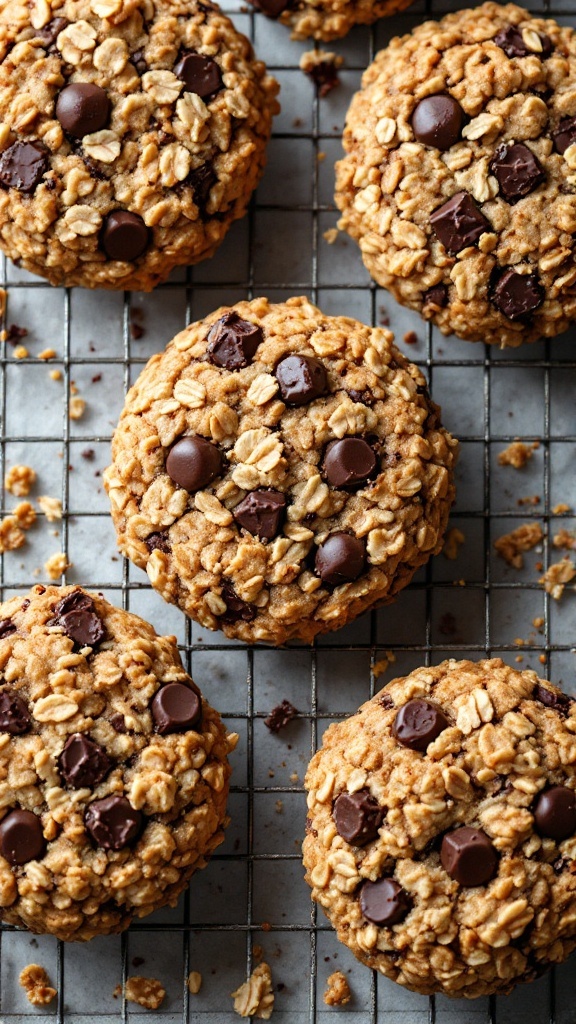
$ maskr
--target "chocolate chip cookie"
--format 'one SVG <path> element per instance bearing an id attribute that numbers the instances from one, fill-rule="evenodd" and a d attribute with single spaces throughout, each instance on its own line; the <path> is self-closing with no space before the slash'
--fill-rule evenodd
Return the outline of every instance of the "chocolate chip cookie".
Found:
<path id="1" fill-rule="evenodd" d="M 309 815 L 302 852 L 313 897 L 324 909 L 340 938 L 364 964 L 419 993 L 474 997 L 511 990 L 516 982 L 537 978 L 553 964 L 562 962 L 576 945 L 576 701 L 530 671 L 518 672 L 496 659 L 477 662 L 449 660 L 434 668 L 423 668 L 390 683 L 352 717 L 329 727 L 306 775 Z"/>
<path id="2" fill-rule="evenodd" d="M 147 572 L 153 587 L 203 625 L 243 640 L 281 644 L 291 639 L 311 640 L 317 633 L 338 628 L 369 608 L 392 599 L 432 553 L 439 551 L 454 491 L 453 482 L 456 442 L 440 425 L 438 408 L 430 401 L 422 373 L 395 349 L 390 331 L 367 327 L 349 318 L 325 316 L 304 297 L 274 305 L 262 298 L 217 311 L 179 334 L 162 354 L 154 355 L 130 392 L 112 444 L 113 462 L 104 475 L 121 551 Z"/>
<path id="3" fill-rule="evenodd" d="M 76 587 L 35 586 L 25 598 L 16 597 L 0 606 L 0 815 L 0 916 L 4 922 L 73 941 L 124 930 L 133 917 L 142 917 L 165 904 L 173 905 L 196 869 L 204 867 L 210 854 L 222 842 L 229 774 L 227 755 L 234 747 L 238 736 L 227 733 L 220 719 L 182 667 L 174 636 L 161 637 L 141 618 L 111 606 L 104 598 Z"/>
<path id="4" fill-rule="evenodd" d="M 29 5 L 9 0 L 0 9 L 0 247 L 21 266 L 58 284 L 150 291 L 176 266 L 196 263 L 214 254 L 233 221 L 242 216 L 262 172 L 279 86 L 254 57 L 250 44 L 210 0 L 36 0 Z"/>
<path id="5" fill-rule="evenodd" d="M 344 36 L 357 24 L 371 24 L 380 18 L 393 15 L 409 6 L 414 0 L 250 0 L 254 7 L 269 17 L 278 20 L 292 28 L 292 39 L 303 39 L 311 37 L 319 40 L 328 41 Z"/>
<path id="6" fill-rule="evenodd" d="M 349 111 L 343 140 L 347 155 L 337 166 L 336 202 L 343 213 L 339 225 L 358 241 L 367 270 L 398 299 L 436 324 L 444 333 L 503 346 L 516 346 L 564 331 L 576 318 L 576 267 L 574 259 L 576 224 L 576 35 L 550 19 L 534 18 L 517 6 L 485 3 L 481 7 L 447 15 L 439 23 L 428 21 L 382 50 L 366 72 Z"/>

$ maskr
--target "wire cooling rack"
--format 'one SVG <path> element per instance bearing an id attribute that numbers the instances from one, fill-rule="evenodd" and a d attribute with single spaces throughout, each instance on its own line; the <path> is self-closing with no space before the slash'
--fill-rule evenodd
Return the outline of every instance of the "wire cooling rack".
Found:
<path id="1" fill-rule="evenodd" d="M 2 344 L 0 366 L 0 479 L 15 462 L 33 466 L 39 477 L 32 495 L 60 496 L 65 514 L 60 524 L 40 519 L 26 546 L 1 558 L 5 598 L 45 579 L 43 564 L 52 553 L 63 550 L 73 564 L 65 579 L 103 591 L 110 600 L 148 618 L 160 632 L 175 632 L 193 676 L 241 739 L 235 755 L 228 838 L 174 910 L 155 913 L 121 936 L 68 945 L 7 928 L 1 933 L 0 1024 L 16 1024 L 35 1018 L 78 1024 L 157 1021 L 233 1024 L 231 993 L 263 957 L 271 965 L 276 999 L 273 1021 L 300 1024 L 337 1017 L 352 1024 L 576 1024 L 572 963 L 506 998 L 457 1001 L 412 995 L 358 964 L 311 905 L 299 857 L 305 817 L 304 771 L 329 722 L 349 715 L 390 677 L 447 657 L 496 655 L 535 669 L 574 691 L 574 592 L 552 602 L 537 583 L 543 567 L 561 557 L 549 540 L 560 526 L 574 528 L 572 515 L 551 512 L 561 503 L 576 509 L 574 398 L 576 379 L 573 335 L 505 353 L 443 337 L 371 283 L 354 244 L 343 237 L 329 247 L 323 234 L 336 223 L 332 176 L 346 110 L 364 68 L 390 37 L 449 7 L 418 2 L 404 13 L 329 46 L 345 57 L 340 87 L 321 101 L 297 64 L 310 45 L 292 42 L 283 26 L 225 4 L 282 84 L 282 113 L 276 121 L 266 174 L 248 217 L 236 225 L 213 261 L 174 276 L 150 296 L 56 290 L 2 260 L 0 281 L 9 294 L 5 323 L 26 327 L 29 357 L 17 361 L 11 344 Z M 394 604 L 316 642 L 279 651 L 246 647 L 194 625 L 150 590 L 145 575 L 118 557 L 100 474 L 109 460 L 109 442 L 126 390 L 148 358 L 189 322 L 224 304 L 263 293 L 275 301 L 305 292 L 326 312 L 351 315 L 368 322 L 389 322 L 402 349 L 426 371 L 446 425 L 463 441 L 452 524 L 466 536 L 456 561 L 439 556 L 420 573 Z M 523 570 L 510 569 L 494 555 L 493 539 L 533 518 L 546 526 L 543 546 L 526 556 Z M 115 988 L 132 974 L 158 978 L 168 991 L 162 1007 L 154 1013 L 124 1002 Z M 49 1008 L 31 1008 L 17 982 L 21 968 L 34 961 L 46 967 L 59 995 Z M 524 470 L 498 466 L 497 455 L 515 437 L 540 444 Z M 346 1008 L 328 1009 L 322 999 L 328 974 L 344 971 L 354 996 Z M 277 735 L 270 734 L 262 719 L 284 698 L 294 703 L 300 715 Z M 68 419 L 73 387 L 88 402 L 81 420 Z M 201 993 L 190 996 L 185 983 L 190 969 L 203 975 Z M 561 0 L 551 14 L 569 23 L 573 1 Z M 385 675 L 375 676 L 387 651 L 396 659 Z M 36 358 L 48 346 L 58 353 L 49 366 Z M 17 503 L 4 494 L 4 513 Z M 48 376 L 57 367 L 61 382 Z M 403 342 L 414 331 L 416 343 Z"/>

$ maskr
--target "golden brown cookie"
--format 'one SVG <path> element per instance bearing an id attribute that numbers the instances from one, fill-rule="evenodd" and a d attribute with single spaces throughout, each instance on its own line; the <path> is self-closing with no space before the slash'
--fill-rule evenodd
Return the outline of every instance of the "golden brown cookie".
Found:
<path id="1" fill-rule="evenodd" d="M 250 0 L 254 7 L 269 17 L 280 21 L 292 28 L 292 39 L 303 39 L 312 37 L 318 40 L 329 41 L 346 35 L 357 24 L 371 24 L 380 18 L 393 15 L 409 6 L 414 0 Z"/>

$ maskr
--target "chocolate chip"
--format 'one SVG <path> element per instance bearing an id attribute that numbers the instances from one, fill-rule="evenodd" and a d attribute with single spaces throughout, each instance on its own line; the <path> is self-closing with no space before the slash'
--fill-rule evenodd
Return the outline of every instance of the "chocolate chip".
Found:
<path id="1" fill-rule="evenodd" d="M 423 293 L 423 305 L 435 305 L 443 309 L 448 303 L 448 289 L 446 285 L 442 284 L 434 286 Z"/>
<path id="2" fill-rule="evenodd" d="M 149 242 L 150 233 L 143 220 L 139 215 L 126 211 L 119 210 L 113 212 L 106 217 L 101 236 L 101 243 L 104 250 L 109 259 L 125 262 L 134 262 L 143 254 Z"/>
<path id="3" fill-rule="evenodd" d="M 536 53 L 527 47 L 522 36 L 521 31 L 515 26 L 509 25 L 504 29 L 500 30 L 493 40 L 496 45 L 503 49 L 506 54 L 509 58 L 520 57 L 524 57 L 529 55 L 538 56 L 544 60 L 553 50 L 551 41 L 547 35 L 538 33 L 542 45 L 542 49 L 541 53 Z"/>
<path id="4" fill-rule="evenodd" d="M 20 735 L 27 732 L 31 726 L 31 717 L 27 705 L 15 691 L 9 689 L 5 689 L 0 692 L 0 732 L 6 732 L 12 735 Z"/>
<path id="5" fill-rule="evenodd" d="M 323 582 L 336 586 L 356 580 L 362 573 L 365 567 L 365 547 L 363 541 L 347 533 L 338 531 L 333 533 L 318 547 L 315 558 L 315 568 Z"/>
<path id="6" fill-rule="evenodd" d="M 290 6 L 291 0 L 250 0 L 253 6 L 269 17 L 276 18 L 285 10 Z"/>
<path id="7" fill-rule="evenodd" d="M 292 354 L 285 357 L 276 365 L 275 375 L 278 381 L 282 399 L 287 405 L 300 406 L 306 404 L 328 393 L 328 382 L 325 368 L 321 361 L 313 357 Z"/>
<path id="8" fill-rule="evenodd" d="M 66 783 L 74 789 L 86 788 L 94 788 L 108 773 L 112 767 L 112 763 L 105 750 L 97 743 L 84 734 L 77 733 L 70 736 L 66 742 L 58 760 L 59 770 Z"/>
<path id="9" fill-rule="evenodd" d="M 97 85 L 89 83 L 74 83 L 61 90 L 56 103 L 56 117 L 67 134 L 75 138 L 82 138 L 87 135 L 99 131 L 105 127 L 109 120 L 111 104 L 106 91 Z"/>
<path id="10" fill-rule="evenodd" d="M 91 596 L 78 589 L 65 596 L 55 607 L 55 611 L 57 624 L 61 626 L 67 636 L 82 647 L 86 646 L 95 647 L 105 636 L 105 629 L 102 621 L 96 611 L 94 602 Z"/>
<path id="11" fill-rule="evenodd" d="M 283 493 L 273 490 L 257 490 L 247 494 L 245 498 L 234 508 L 233 513 L 236 522 L 254 536 L 269 540 L 277 536 L 284 517 L 286 506 L 286 499 Z"/>
<path id="12" fill-rule="evenodd" d="M 335 88 L 340 84 L 338 72 L 338 66 L 335 60 L 324 59 L 312 64 L 309 68 L 305 69 L 305 73 L 314 83 L 318 90 L 318 94 L 322 98 L 329 94 Z"/>
<path id="13" fill-rule="evenodd" d="M 437 705 L 427 700 L 417 698 L 409 701 L 401 707 L 396 716 L 392 728 L 393 734 L 400 744 L 413 750 L 420 751 L 425 751 L 429 744 L 443 731 L 451 725 L 448 719 Z"/>
<path id="14" fill-rule="evenodd" d="M 103 849 L 119 850 L 131 844 L 137 837 L 141 830 L 143 823 L 143 816 L 141 812 L 133 808 L 126 797 L 116 795 L 112 795 L 96 801 L 88 806 L 84 817 L 85 825 L 96 844 Z"/>
<path id="15" fill-rule="evenodd" d="M 125 722 L 124 714 L 118 713 L 114 713 L 110 718 L 110 723 L 115 730 L 120 733 L 125 734 L 128 732 Z"/>
<path id="16" fill-rule="evenodd" d="M 459 140 L 464 118 L 464 113 L 459 103 L 451 95 L 441 94 L 424 97 L 417 105 L 412 115 L 412 127 L 416 140 L 424 144 L 436 148 L 443 152 L 447 150 Z"/>
<path id="17" fill-rule="evenodd" d="M 212 59 L 192 51 L 184 54 L 174 68 L 175 75 L 185 83 L 186 91 L 196 94 L 203 99 L 212 98 L 222 89 L 223 83 L 221 71 L 218 64 Z"/>
<path id="18" fill-rule="evenodd" d="M 40 818 L 32 812 L 21 809 L 16 809 L 8 813 L 0 823 L 0 854 L 13 865 L 20 865 L 39 858 L 43 855 L 46 845 Z"/>
<path id="19" fill-rule="evenodd" d="M 208 201 L 211 189 L 217 180 L 217 176 L 211 164 L 206 163 L 190 171 L 184 183 L 192 188 L 194 192 L 194 201 L 198 207 L 200 213 L 203 218 L 206 214 L 206 205 Z"/>
<path id="20" fill-rule="evenodd" d="M 277 733 L 283 728 L 298 714 L 298 710 L 287 700 L 283 700 L 280 704 L 273 708 L 269 715 L 264 720 L 264 724 L 269 728 L 271 732 Z"/>
<path id="21" fill-rule="evenodd" d="M 491 291 L 491 300 L 493 304 L 504 316 L 513 321 L 522 319 L 541 306 L 544 300 L 544 290 L 539 282 L 537 273 L 527 274 L 520 274 L 509 268 L 500 275 Z"/>
<path id="22" fill-rule="evenodd" d="M 438 239 L 450 253 L 457 253 L 467 247 L 475 244 L 483 233 L 490 230 L 491 225 L 478 208 L 470 195 L 464 191 L 460 191 L 431 214 L 430 222 Z"/>
<path id="23" fill-rule="evenodd" d="M 543 169 L 530 149 L 522 143 L 515 143 L 510 146 L 503 145 L 498 148 L 490 164 L 490 169 L 497 179 L 501 193 L 507 201 L 514 202 L 532 192 L 546 178 Z"/>
<path id="24" fill-rule="evenodd" d="M 386 710 L 390 710 L 395 706 L 392 698 L 389 693 L 383 693 L 378 699 L 379 704 Z"/>
<path id="25" fill-rule="evenodd" d="M 576 795 L 574 791 L 565 786 L 557 785 L 544 790 L 537 798 L 534 809 L 534 817 L 536 829 L 540 835 L 560 841 L 567 838 L 576 832 Z"/>
<path id="26" fill-rule="evenodd" d="M 251 362 L 258 347 L 263 342 L 263 332 L 259 326 L 241 319 L 235 311 L 229 311 L 212 326 L 207 336 L 208 345 L 207 352 L 210 360 L 214 365 L 231 370 L 237 370 L 248 366 Z"/>
<path id="27" fill-rule="evenodd" d="M 221 596 L 227 606 L 224 614 L 218 619 L 225 624 L 232 624 L 238 621 L 250 622 L 256 617 L 257 609 L 252 605 L 239 598 L 231 584 L 227 581 L 222 584 Z"/>
<path id="28" fill-rule="evenodd" d="M 0 639 L 3 639 L 17 632 L 17 628 L 15 624 L 11 619 L 7 618 L 7 619 L 0 620 Z"/>
<path id="29" fill-rule="evenodd" d="M 165 553 L 170 553 L 171 549 L 167 533 L 165 532 L 154 532 L 147 537 L 145 541 L 147 547 L 149 551 L 159 550 Z"/>
<path id="30" fill-rule="evenodd" d="M 53 48 L 59 34 L 68 25 L 68 21 L 62 17 L 56 17 L 49 22 L 44 28 L 36 31 L 36 37 L 41 43 L 44 49 L 49 50 Z"/>
<path id="31" fill-rule="evenodd" d="M 330 484 L 336 488 L 346 488 L 365 483 L 374 472 L 377 466 L 376 456 L 371 446 L 363 438 L 351 437 L 346 437 L 339 440 L 330 441 L 326 449 L 323 464 L 323 473 Z"/>
<path id="32" fill-rule="evenodd" d="M 449 875 L 463 886 L 472 887 L 486 884 L 496 874 L 498 862 L 498 856 L 488 836 L 481 830 L 466 826 L 446 834 L 443 838 L 441 847 L 440 858 L 442 865 Z"/>
<path id="33" fill-rule="evenodd" d="M 338 834 L 348 842 L 357 846 L 363 846 L 375 839 L 384 816 L 383 810 L 367 788 L 352 793 L 344 792 L 340 794 L 334 802 L 333 811 L 334 820 Z"/>
<path id="34" fill-rule="evenodd" d="M 564 154 L 567 149 L 576 142 L 576 116 L 563 119 L 556 130 L 551 133 L 555 148 L 559 154 Z"/>
<path id="35" fill-rule="evenodd" d="M 362 885 L 360 892 L 360 909 L 365 919 L 380 926 L 390 926 L 403 920 L 410 911 L 412 904 L 408 895 L 397 882 L 389 878 L 384 878 L 375 882 L 367 881 Z"/>
<path id="36" fill-rule="evenodd" d="M 138 50 L 130 55 L 130 61 L 134 67 L 139 76 L 142 76 L 147 71 L 148 67 L 145 59 L 143 50 Z"/>
<path id="37" fill-rule="evenodd" d="M 26 193 L 32 192 L 40 182 L 49 165 L 49 152 L 43 144 L 38 142 L 15 142 L 0 154 L 0 184 L 8 188 L 13 188 Z"/>
<path id="38" fill-rule="evenodd" d="M 195 690 L 182 683 L 174 682 L 161 687 L 152 700 L 151 708 L 156 730 L 161 735 L 180 732 L 193 729 L 200 722 L 202 707 L 201 700 Z"/>
<path id="39" fill-rule="evenodd" d="M 215 445 L 201 437 L 195 435 L 183 437 L 175 443 L 170 451 L 166 460 L 166 471 L 174 482 L 191 493 L 200 490 L 221 474 L 223 463 L 222 453 Z"/>
<path id="40" fill-rule="evenodd" d="M 564 715 L 568 713 L 571 707 L 574 702 L 574 698 L 562 692 L 555 692 L 546 688 L 540 684 L 537 684 L 532 695 L 533 699 L 537 700 L 545 706 Z"/>

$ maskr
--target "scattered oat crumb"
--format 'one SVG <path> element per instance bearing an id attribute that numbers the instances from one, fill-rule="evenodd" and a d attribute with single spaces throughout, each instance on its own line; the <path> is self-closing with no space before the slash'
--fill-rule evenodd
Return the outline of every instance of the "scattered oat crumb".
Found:
<path id="1" fill-rule="evenodd" d="M 275 803 L 275 809 L 276 813 L 281 814 L 283 813 L 284 805 L 282 800 L 278 799 Z"/>
<path id="2" fill-rule="evenodd" d="M 117 984 L 114 989 L 112 994 L 113 998 L 117 998 L 121 996 L 122 992 L 122 988 L 120 984 Z"/>
<path id="3" fill-rule="evenodd" d="M 546 664 L 546 655 L 544 654 L 540 654 L 538 659 L 541 664 Z"/>
<path id="4" fill-rule="evenodd" d="M 38 354 L 37 358 L 41 360 L 47 360 L 55 358 L 57 356 L 57 352 L 52 348 L 47 348 Z"/>
<path id="5" fill-rule="evenodd" d="M 541 524 L 534 522 L 523 524 L 509 533 L 503 535 L 494 542 L 494 546 L 499 556 L 503 558 L 508 564 L 518 569 L 522 568 L 524 564 L 522 553 L 532 549 L 544 539 Z"/>
<path id="6" fill-rule="evenodd" d="M 277 733 L 287 725 L 299 712 L 288 700 L 282 700 L 280 704 L 274 707 L 269 714 L 264 720 L 264 724 L 273 732 Z"/>
<path id="7" fill-rule="evenodd" d="M 253 957 L 257 960 L 261 960 L 264 954 L 263 949 L 259 944 L 255 944 L 252 948 L 252 953 Z"/>
<path id="8" fill-rule="evenodd" d="M 36 513 L 34 508 L 30 502 L 25 501 L 18 504 L 13 511 L 13 514 L 20 529 L 27 530 L 33 525 L 36 520 Z"/>
<path id="9" fill-rule="evenodd" d="M 539 583 L 543 585 L 546 592 L 549 593 L 554 600 L 559 600 L 562 596 L 564 591 L 565 585 L 571 582 L 576 575 L 576 568 L 573 562 L 569 558 L 565 558 L 560 561 L 549 566 L 543 576 L 539 579 Z"/>
<path id="10" fill-rule="evenodd" d="M 14 515 L 6 515 L 0 522 L 0 553 L 18 549 L 25 543 L 26 538 Z"/>
<path id="11" fill-rule="evenodd" d="M 13 354 L 15 359 L 23 359 L 29 356 L 29 352 L 27 348 L 23 345 L 19 345 L 14 348 Z"/>
<path id="12" fill-rule="evenodd" d="M 270 967 L 264 961 L 255 968 L 248 980 L 241 985 L 231 995 L 234 1000 L 234 1011 L 242 1017 L 254 1016 L 258 1018 L 268 1020 L 271 1016 L 274 1004 L 274 997 Z"/>
<path id="13" fill-rule="evenodd" d="M 339 232 L 337 228 L 334 227 L 327 230 L 322 234 L 326 242 L 330 245 L 334 244 L 338 237 Z"/>
<path id="14" fill-rule="evenodd" d="M 539 448 L 540 444 L 536 441 L 529 445 L 519 440 L 514 440 L 508 447 L 498 454 L 498 463 L 503 466 L 508 465 L 516 469 L 523 468 L 533 455 L 533 451 Z"/>
<path id="15" fill-rule="evenodd" d="M 544 625 L 545 621 L 543 617 L 537 617 L 532 620 L 532 622 L 533 626 L 537 629 L 541 629 Z"/>
<path id="16" fill-rule="evenodd" d="M 202 983 L 202 976 L 199 972 L 195 971 L 191 971 L 188 976 L 187 980 L 187 984 L 188 990 L 191 994 L 197 994 L 200 990 Z"/>
<path id="17" fill-rule="evenodd" d="M 80 420 L 84 414 L 86 406 L 85 400 L 76 396 L 70 397 L 69 408 L 69 416 L 71 420 Z"/>
<path id="18" fill-rule="evenodd" d="M 523 655 L 517 655 L 515 658 L 515 662 L 518 663 L 523 663 L 524 659 Z"/>
<path id="19" fill-rule="evenodd" d="M 403 339 L 405 343 L 410 345 L 414 345 L 418 343 L 418 338 L 414 330 L 404 333 Z"/>
<path id="20" fill-rule="evenodd" d="M 299 777 L 298 773 L 294 772 L 292 772 L 290 776 L 290 781 L 294 783 L 295 783 L 299 781 Z"/>
<path id="21" fill-rule="evenodd" d="M 38 504 L 45 516 L 48 522 L 52 522 L 62 519 L 62 504 L 60 499 L 44 495 L 38 498 Z"/>
<path id="22" fill-rule="evenodd" d="M 53 554 L 45 563 L 44 568 L 46 573 L 51 580 L 56 580 L 70 568 L 71 568 L 73 563 L 69 562 L 66 555 L 62 552 Z"/>
<path id="23" fill-rule="evenodd" d="M 465 536 L 463 532 L 457 528 L 453 527 L 447 531 L 443 548 L 443 555 L 450 560 L 455 560 L 458 556 L 460 547 L 465 542 Z"/>
<path id="24" fill-rule="evenodd" d="M 531 495 L 517 499 L 517 505 L 522 507 L 523 506 L 534 506 L 540 504 L 541 500 L 541 495 Z"/>
<path id="25" fill-rule="evenodd" d="M 552 513 L 555 515 L 560 515 L 565 514 L 571 512 L 570 506 L 564 503 L 560 503 L 552 508 Z"/>
<path id="26" fill-rule="evenodd" d="M 270 923 L 265 921 L 266 922 L 262 922 L 261 927 L 261 928 L 264 932 L 268 932 L 271 931 L 271 927 Z"/>
<path id="27" fill-rule="evenodd" d="M 316 155 L 316 159 L 318 163 L 321 163 L 325 161 L 327 156 L 326 152 L 322 151 L 318 151 Z"/>
<path id="28" fill-rule="evenodd" d="M 21 972 L 19 976 L 19 984 L 25 989 L 27 997 L 30 1003 L 35 1006 L 48 1005 L 55 997 L 57 993 L 55 989 L 50 985 L 50 980 L 46 971 L 42 966 L 35 964 L 28 964 Z"/>
<path id="29" fill-rule="evenodd" d="M 141 1006 L 147 1009 L 158 1009 L 162 1003 L 166 995 L 166 991 L 160 982 L 156 979 L 139 976 L 131 976 L 126 981 L 124 991 L 125 997 L 127 1001 L 136 1003 Z"/>
<path id="30" fill-rule="evenodd" d="M 327 980 L 327 986 L 323 998 L 325 1004 L 331 1006 L 335 1005 L 339 1006 L 347 1004 L 351 998 L 351 992 L 346 978 L 341 971 L 336 971 L 329 976 Z"/>
<path id="31" fill-rule="evenodd" d="M 6 309 L 7 296 L 7 292 L 4 288 L 0 288 L 0 317 L 4 316 Z"/>
<path id="32" fill-rule="evenodd" d="M 378 679 L 381 675 L 385 673 L 389 666 L 396 662 L 396 655 L 391 651 L 387 650 L 384 657 L 375 662 L 373 668 L 373 674 L 375 679 Z"/>
<path id="33" fill-rule="evenodd" d="M 300 68 L 314 83 L 318 89 L 319 96 L 323 97 L 340 84 L 338 69 L 343 65 L 343 58 L 335 53 L 319 50 L 314 50 L 303 53 L 300 59 Z"/>
<path id="34" fill-rule="evenodd" d="M 36 479 L 36 473 L 31 467 L 23 464 L 16 464 L 9 469 L 5 475 L 5 488 L 13 495 L 19 497 L 23 497 L 27 496 Z"/>
<path id="35" fill-rule="evenodd" d="M 576 539 L 572 533 L 565 528 L 561 528 L 553 537 L 553 546 L 556 548 L 574 549 L 576 546 Z"/>
<path id="36" fill-rule="evenodd" d="M 515 646 L 521 647 L 524 646 L 527 641 L 520 637 L 516 637 L 513 642 Z"/>
<path id="37" fill-rule="evenodd" d="M 57 381 L 61 381 L 63 377 L 62 372 L 58 369 L 54 369 L 52 370 L 51 370 L 49 375 L 52 380 Z"/>

